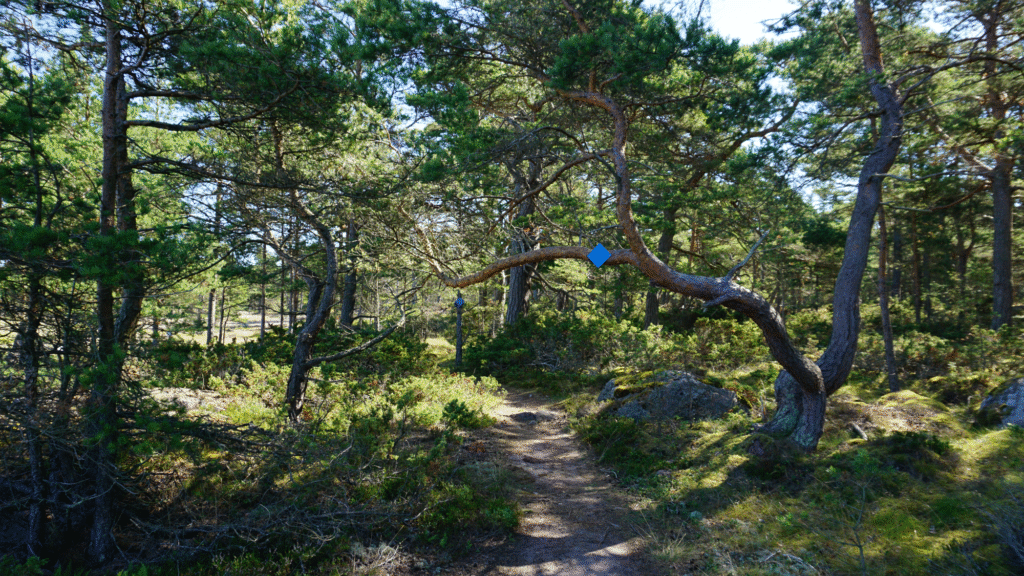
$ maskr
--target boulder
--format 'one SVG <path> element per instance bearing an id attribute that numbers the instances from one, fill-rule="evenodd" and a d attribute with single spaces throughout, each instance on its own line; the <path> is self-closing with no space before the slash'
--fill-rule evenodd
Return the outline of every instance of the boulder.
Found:
<path id="1" fill-rule="evenodd" d="M 1013 425 L 1024 427 L 1024 378 L 1017 378 L 1006 382 L 994 389 L 981 403 L 978 409 L 977 416 L 980 422 L 1000 423 L 1002 426 Z"/>
<path id="2" fill-rule="evenodd" d="M 598 402 L 602 402 L 614 399 L 615 398 L 614 393 L 617 386 L 617 379 L 613 378 L 607 382 L 599 395 L 597 399 Z"/>
<path id="3" fill-rule="evenodd" d="M 606 412 L 636 420 L 666 419 L 680 417 L 689 420 L 712 419 L 721 417 L 737 404 L 737 396 L 733 392 L 703 383 L 690 373 L 679 371 L 663 371 L 646 378 L 634 379 L 614 379 L 608 382 L 599 396 L 597 401 L 612 401 Z"/>

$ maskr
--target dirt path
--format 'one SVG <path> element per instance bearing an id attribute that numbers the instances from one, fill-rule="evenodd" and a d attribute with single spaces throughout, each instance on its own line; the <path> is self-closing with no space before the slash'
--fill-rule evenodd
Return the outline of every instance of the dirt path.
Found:
<path id="1" fill-rule="evenodd" d="M 480 432 L 467 449 L 480 451 L 482 456 L 500 466 L 511 467 L 522 480 L 518 497 L 524 516 L 516 535 L 507 541 L 485 546 L 482 552 L 448 568 L 442 573 L 458 575 L 522 575 L 609 576 L 651 574 L 653 567 L 641 552 L 642 541 L 632 529 L 627 516 L 636 504 L 621 489 L 617 489 L 595 465 L 593 456 L 568 428 L 565 415 L 538 394 L 511 390 L 504 403 L 492 414 L 499 419 L 495 425 Z"/>

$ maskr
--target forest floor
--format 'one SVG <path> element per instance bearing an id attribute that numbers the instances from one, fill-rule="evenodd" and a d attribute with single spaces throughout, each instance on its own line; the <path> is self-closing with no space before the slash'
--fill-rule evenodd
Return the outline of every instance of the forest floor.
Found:
<path id="1" fill-rule="evenodd" d="M 539 393 L 512 389 L 492 415 L 499 420 L 495 425 L 472 432 L 464 446 L 467 461 L 478 466 L 492 466 L 511 470 L 518 482 L 516 498 L 522 512 L 522 520 L 516 533 L 510 537 L 478 544 L 478 552 L 445 567 L 441 573 L 460 576 L 495 575 L 580 575 L 609 576 L 657 573 L 655 565 L 645 552 L 643 540 L 634 528 L 639 502 L 612 483 L 608 473 L 598 468 L 593 454 L 569 428 L 565 414 Z"/>

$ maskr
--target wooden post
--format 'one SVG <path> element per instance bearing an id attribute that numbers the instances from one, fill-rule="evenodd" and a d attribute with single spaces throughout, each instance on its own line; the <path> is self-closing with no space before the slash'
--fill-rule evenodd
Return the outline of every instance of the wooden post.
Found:
<path id="1" fill-rule="evenodd" d="M 457 368 L 461 366 L 463 339 L 462 326 L 462 310 L 464 305 L 464 301 L 461 295 L 461 291 L 458 291 L 455 305 L 457 313 L 456 324 L 456 351 L 455 364 Z"/>

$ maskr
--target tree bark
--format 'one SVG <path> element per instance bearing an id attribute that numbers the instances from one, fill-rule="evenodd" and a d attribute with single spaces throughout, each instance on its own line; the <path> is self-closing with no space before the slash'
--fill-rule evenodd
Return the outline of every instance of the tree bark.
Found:
<path id="1" fill-rule="evenodd" d="M 120 375 L 121 361 L 118 357 L 116 328 L 114 312 L 114 286 L 102 274 L 97 281 L 97 312 L 98 330 L 96 371 L 85 416 L 88 432 L 94 443 L 88 452 L 93 482 L 92 506 L 93 518 L 87 550 L 90 560 L 97 564 L 108 560 L 114 547 L 112 533 L 115 448 L 116 444 L 116 396 Z M 121 30 L 115 15 L 114 3 L 109 0 L 103 4 L 106 20 L 105 46 L 106 50 L 106 73 L 104 79 L 101 117 L 103 156 L 100 208 L 100 234 L 105 237 L 115 236 L 119 192 L 127 175 L 122 170 L 126 150 L 125 116 L 122 112 L 125 89 L 121 68 Z"/>
<path id="2" fill-rule="evenodd" d="M 24 375 L 24 391 L 28 412 L 28 420 L 25 427 L 26 443 L 29 456 L 31 490 L 29 510 L 29 525 L 25 538 L 26 550 L 31 555 L 40 555 L 46 519 L 46 484 L 42 451 L 41 420 L 38 385 L 42 351 L 39 340 L 39 329 L 43 319 L 43 275 L 33 269 L 28 276 L 28 292 L 25 321 L 15 342 L 20 341 L 21 347 L 19 353 Z M 39 157 L 33 126 L 29 123 L 29 152 L 35 197 L 33 226 L 37 229 L 43 228 L 44 192 L 40 177 Z M 28 64 L 28 92 L 26 100 L 28 118 L 34 119 L 35 82 L 31 48 L 31 43 L 27 46 Z"/>
<path id="3" fill-rule="evenodd" d="M 337 250 L 330 229 L 316 218 L 298 197 L 295 191 L 291 192 L 292 206 L 302 220 L 313 227 L 325 249 L 326 271 L 322 279 L 296 262 L 291 263 L 308 285 L 308 298 L 306 308 L 306 320 L 302 328 L 297 334 L 292 366 L 286 390 L 286 399 L 290 420 L 296 425 L 303 409 L 313 349 L 320 333 L 328 318 L 333 304 L 337 283 Z"/>
<path id="4" fill-rule="evenodd" d="M 266 285 L 266 244 L 261 244 L 261 273 L 262 271 L 260 286 L 260 337 L 261 341 L 265 337 L 267 316 L 266 311 L 267 306 Z"/>
<path id="5" fill-rule="evenodd" d="M 210 346 L 213 341 L 213 329 L 216 323 L 215 305 L 216 297 L 216 292 L 215 288 L 211 288 L 208 294 L 207 303 L 207 323 L 206 346 Z"/>
<path id="6" fill-rule="evenodd" d="M 505 325 L 511 325 L 528 312 L 533 277 L 536 269 L 535 263 L 515 267 L 509 270 L 508 287 L 506 294 L 506 306 L 504 320 Z M 539 184 L 541 165 L 539 161 L 530 160 L 529 176 L 525 176 L 510 162 L 509 169 L 517 183 L 517 188 L 524 194 L 537 188 Z M 511 254 L 517 254 L 534 250 L 538 236 L 534 230 L 516 230 L 511 246 Z M 533 194 L 520 201 L 517 218 L 526 218 L 535 212 L 535 202 Z"/>
<path id="7" fill-rule="evenodd" d="M 142 254 L 133 249 L 123 256 L 110 254 L 110 270 L 118 270 L 122 279 L 117 287 L 103 275 L 98 278 L 96 303 L 98 332 L 96 348 L 97 358 L 91 392 L 84 414 L 86 429 L 93 442 L 88 451 L 90 471 L 93 479 L 92 494 L 93 521 L 86 552 L 91 562 L 98 564 L 109 560 L 114 549 L 113 537 L 116 465 L 118 437 L 117 396 L 122 375 L 126 347 L 137 327 L 145 294 Z M 108 238 L 120 233 L 130 240 L 137 237 L 136 193 L 128 160 L 128 95 L 125 83 L 122 56 L 123 31 L 117 21 L 120 4 L 107 0 L 102 5 L 105 27 L 105 46 L 106 68 L 104 78 L 101 116 L 103 157 L 100 203 L 100 235 Z M 116 316 L 114 290 L 119 286 L 121 293 L 120 306 Z"/>
<path id="8" fill-rule="evenodd" d="M 614 287 L 613 315 L 617 321 L 621 321 L 623 315 L 624 303 L 624 290 L 623 285 L 625 281 L 624 275 L 620 272 L 617 276 Z"/>
<path id="9" fill-rule="evenodd" d="M 903 239 L 898 219 L 893 225 L 893 246 L 892 261 L 893 265 L 890 295 L 899 300 L 903 299 L 902 280 L 903 252 Z"/>
<path id="10" fill-rule="evenodd" d="M 822 430 L 826 398 L 846 382 L 856 353 L 860 324 L 859 292 L 868 257 L 871 234 L 875 214 L 880 205 L 883 176 L 893 164 L 902 144 L 903 120 L 902 106 L 893 88 L 883 82 L 884 69 L 876 27 L 868 0 L 855 0 L 854 5 L 862 56 L 870 90 L 881 110 L 881 130 L 874 149 L 865 161 L 858 180 L 858 192 L 848 230 L 843 259 L 833 292 L 833 332 L 828 346 L 818 362 L 824 382 L 824 390 L 820 393 L 795 385 L 792 376 L 783 371 L 775 382 L 778 410 L 774 419 L 761 429 L 766 433 L 787 434 L 800 446 L 812 449 L 816 446 Z"/>
<path id="11" fill-rule="evenodd" d="M 890 393 L 900 391 L 900 385 L 898 377 L 894 350 L 893 337 L 889 309 L 889 292 L 886 275 L 887 253 L 886 221 L 884 207 L 880 206 L 878 214 L 879 220 L 879 252 L 878 275 L 878 290 L 887 375 Z"/>
<path id="12" fill-rule="evenodd" d="M 350 218 L 347 225 L 346 238 L 347 269 L 344 279 L 344 287 L 341 301 L 340 322 L 343 326 L 352 327 L 355 307 L 357 283 L 358 279 L 357 272 L 357 262 L 356 249 L 358 245 L 358 229 L 354 219 Z"/>
<path id="13" fill-rule="evenodd" d="M 1006 132 L 1004 126 L 1010 105 L 1000 85 L 996 58 L 985 60 L 984 76 L 987 86 L 986 103 L 991 119 L 996 122 L 996 130 L 992 136 L 995 159 L 990 175 L 993 203 L 993 253 L 992 258 L 993 280 L 993 308 L 991 326 L 993 330 L 1012 323 L 1013 292 L 1012 273 L 1012 222 L 1013 218 L 1012 177 L 1015 160 L 1013 156 L 1002 149 Z M 991 11 L 978 17 L 984 28 L 986 48 L 989 54 L 997 55 L 999 48 L 999 26 L 1005 15 L 1003 3 L 997 2 L 991 5 Z"/>
<path id="14" fill-rule="evenodd" d="M 646 330 L 649 326 L 659 324 L 658 315 L 659 311 L 658 290 L 657 286 L 652 284 L 647 291 L 645 295 L 645 301 L 643 327 Z"/>
<path id="15" fill-rule="evenodd" d="M 993 213 L 993 254 L 992 258 L 993 278 L 993 309 L 991 327 L 994 331 L 1003 326 L 1012 324 L 1013 291 L 1012 274 L 1012 229 L 1013 211 L 1011 185 L 1011 176 L 1013 168 L 1013 159 L 1005 154 L 998 154 L 992 177 Z"/>
<path id="16" fill-rule="evenodd" d="M 289 332 L 294 332 L 297 327 L 297 322 L 299 303 L 299 295 L 294 286 L 299 276 L 293 268 L 290 273 L 290 279 L 292 284 L 289 288 L 288 307 L 288 328 Z"/>
<path id="17" fill-rule="evenodd" d="M 221 291 L 219 316 L 218 327 L 218 338 L 219 342 L 223 343 L 225 342 L 227 317 L 226 312 L 226 286 L 222 286 Z"/>
<path id="18" fill-rule="evenodd" d="M 657 255 L 668 264 L 676 229 L 675 223 L 678 211 L 677 207 L 663 210 L 664 225 L 657 246 Z M 645 313 L 643 324 L 644 329 L 652 325 L 660 324 L 659 310 L 660 306 L 659 299 L 659 292 L 656 286 L 651 286 L 646 294 Z"/>
<path id="19" fill-rule="evenodd" d="M 28 420 L 25 428 L 26 442 L 29 456 L 31 491 L 31 499 L 29 507 L 29 524 L 25 539 L 26 547 L 29 554 L 40 555 L 46 517 L 46 485 L 40 428 L 42 415 L 38 407 L 39 395 L 38 385 L 40 365 L 39 327 L 41 323 L 43 305 L 42 280 L 38 274 L 33 273 L 30 277 L 26 316 L 24 327 L 20 335 L 21 349 L 19 353 L 24 375 L 24 390 L 28 413 Z"/>
<path id="20" fill-rule="evenodd" d="M 912 264 L 912 276 L 913 304 L 915 316 L 915 323 L 921 325 L 921 312 L 923 300 L 922 296 L 921 265 L 921 256 L 919 246 L 919 240 L 917 230 L 917 220 L 916 215 L 911 215 L 911 240 Z"/>

